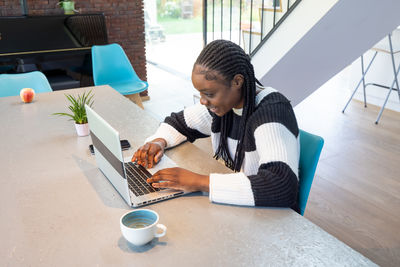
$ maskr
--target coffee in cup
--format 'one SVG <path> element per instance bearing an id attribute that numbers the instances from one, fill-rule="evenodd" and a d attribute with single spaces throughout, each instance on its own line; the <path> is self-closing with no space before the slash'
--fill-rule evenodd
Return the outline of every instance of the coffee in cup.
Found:
<path id="1" fill-rule="evenodd" d="M 162 224 L 158 224 L 159 218 L 158 214 L 154 211 L 147 209 L 140 209 L 138 210 L 130 211 L 123 215 L 120 220 L 120 225 L 122 234 L 126 240 L 135 245 L 140 246 L 145 244 L 149 242 L 155 237 L 161 237 L 165 235 L 167 228 Z M 162 230 L 162 233 L 157 233 L 158 228 Z"/>

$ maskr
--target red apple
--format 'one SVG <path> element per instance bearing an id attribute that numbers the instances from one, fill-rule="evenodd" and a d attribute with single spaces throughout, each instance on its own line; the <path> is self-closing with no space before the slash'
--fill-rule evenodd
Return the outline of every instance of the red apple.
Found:
<path id="1" fill-rule="evenodd" d="M 22 101 L 26 103 L 28 103 L 32 102 L 33 98 L 34 98 L 35 94 L 34 90 L 31 88 L 23 88 L 20 92 L 20 96 Z"/>

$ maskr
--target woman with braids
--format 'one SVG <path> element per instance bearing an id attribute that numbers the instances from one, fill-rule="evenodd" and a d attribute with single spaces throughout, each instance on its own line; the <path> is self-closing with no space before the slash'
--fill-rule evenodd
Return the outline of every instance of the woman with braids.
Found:
<path id="1" fill-rule="evenodd" d="M 165 148 L 172 147 L 186 141 L 192 142 L 198 138 L 211 137 L 215 158 L 221 160 L 236 173 L 201 175 L 182 168 L 173 168 L 161 170 L 147 181 L 157 188 L 170 188 L 208 192 L 210 201 L 222 203 L 253 206 L 290 207 L 297 210 L 299 146 L 298 140 L 299 132 L 295 116 L 289 101 L 280 93 L 269 87 L 262 89 L 258 85 L 250 59 L 238 45 L 226 40 L 216 40 L 207 45 L 197 58 L 192 71 L 192 83 L 200 93 L 200 103 L 177 113 L 172 113 L 160 126 L 154 135 L 148 138 L 145 144 L 136 151 L 131 159 L 146 167 L 151 167 L 159 161 L 163 154 Z"/>

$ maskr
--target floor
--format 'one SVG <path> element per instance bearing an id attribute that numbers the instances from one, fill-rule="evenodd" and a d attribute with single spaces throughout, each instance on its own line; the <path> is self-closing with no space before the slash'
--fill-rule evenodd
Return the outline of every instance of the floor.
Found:
<path id="1" fill-rule="evenodd" d="M 344 115 L 341 111 L 349 95 L 347 73 L 345 71 L 332 79 L 304 101 L 295 107 L 296 114 L 300 128 L 321 136 L 326 140 L 311 191 L 305 217 L 381 266 L 400 266 L 400 177 L 400 113 L 385 109 L 379 125 L 373 124 L 380 108 L 369 105 L 367 109 L 357 100 L 351 102 Z M 177 75 L 173 71 L 151 64 L 147 65 L 150 101 L 144 102 L 145 109 L 161 120 L 171 112 L 180 110 L 186 106 L 193 104 L 193 93 L 195 92 L 187 76 Z M 211 148 L 204 139 L 198 146 L 206 151 Z"/>

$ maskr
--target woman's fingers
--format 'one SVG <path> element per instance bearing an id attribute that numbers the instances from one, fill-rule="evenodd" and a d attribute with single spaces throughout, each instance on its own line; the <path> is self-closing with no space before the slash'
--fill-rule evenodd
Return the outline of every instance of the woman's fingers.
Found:
<path id="1" fill-rule="evenodd" d="M 175 170 L 178 168 L 165 168 L 167 169 L 163 169 L 156 172 L 153 176 L 153 177 L 158 179 L 159 177 L 166 176 L 175 176 L 177 175 L 177 171 Z"/>
<path id="2" fill-rule="evenodd" d="M 142 160 L 141 155 L 143 147 L 143 146 L 139 148 L 134 154 L 131 160 L 132 162 L 136 161 L 139 162 Z"/>
<path id="3" fill-rule="evenodd" d="M 148 183 L 151 183 L 163 181 L 174 181 L 176 182 L 179 178 L 176 168 L 168 168 L 159 171 L 155 173 L 152 177 L 147 180 Z"/>
<path id="4" fill-rule="evenodd" d="M 151 178 L 147 179 L 147 182 L 156 188 L 174 188 L 178 189 L 178 178 L 175 174 L 173 170 L 171 168 L 169 169 L 165 169 L 161 170 L 154 174 Z"/>
<path id="5" fill-rule="evenodd" d="M 145 150 L 141 150 L 140 155 L 140 160 L 139 164 L 143 165 L 144 166 L 148 165 L 147 164 L 147 151 Z"/>
<path id="6" fill-rule="evenodd" d="M 148 159 L 147 166 L 145 167 L 150 168 L 154 167 L 153 166 L 153 161 L 154 155 L 150 154 L 148 154 Z"/>
<path id="7" fill-rule="evenodd" d="M 152 183 L 152 186 L 156 188 L 177 188 L 177 183 L 168 181 L 163 181 L 165 182 L 156 183 Z"/>
<path id="8" fill-rule="evenodd" d="M 154 158 L 154 162 L 157 163 L 160 161 L 163 155 L 163 151 L 161 150 L 159 150 L 155 156 Z"/>
<path id="9" fill-rule="evenodd" d="M 151 144 L 148 151 L 147 158 L 148 156 L 147 162 L 147 166 L 148 168 L 152 168 L 154 164 L 155 163 L 159 162 L 155 160 L 155 156 L 161 151 L 160 146 L 156 144 Z"/>
<path id="10" fill-rule="evenodd" d="M 132 162 L 135 162 L 137 159 L 137 150 L 133 155 L 131 159 Z"/>
<path id="11" fill-rule="evenodd" d="M 141 166 L 147 167 L 148 163 L 148 156 L 150 147 L 149 143 L 147 143 L 141 147 L 136 153 L 137 153 L 137 160 L 138 164 L 143 165 Z"/>
<path id="12" fill-rule="evenodd" d="M 160 176 L 152 176 L 152 177 L 147 179 L 147 182 L 150 183 L 165 181 L 175 181 L 177 180 L 176 176 L 172 175 L 162 175 Z"/>
<path id="13" fill-rule="evenodd" d="M 132 161 L 137 161 L 137 163 L 147 168 L 152 168 L 154 164 L 159 162 L 163 154 L 163 150 L 161 145 L 153 143 L 149 142 L 151 143 L 147 143 L 138 149 L 134 154 L 132 158 Z"/>
<path id="14" fill-rule="evenodd" d="M 140 157 L 141 165 L 145 166 L 146 167 L 148 163 L 148 154 L 150 146 L 149 143 L 146 143 L 141 150 Z"/>

